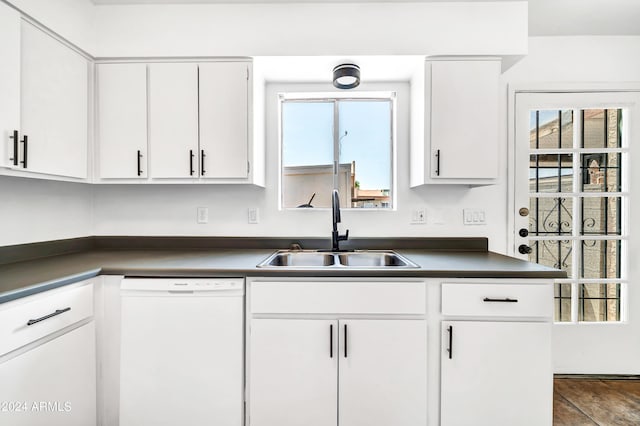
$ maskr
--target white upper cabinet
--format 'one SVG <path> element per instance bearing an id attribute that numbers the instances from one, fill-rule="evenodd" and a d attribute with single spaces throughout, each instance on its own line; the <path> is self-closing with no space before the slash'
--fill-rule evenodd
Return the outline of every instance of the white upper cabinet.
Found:
<path id="1" fill-rule="evenodd" d="M 199 103 L 200 123 L 200 156 L 201 178 L 230 178 L 247 179 L 249 172 L 248 150 L 249 146 L 249 82 L 250 62 L 212 62 L 199 64 L 199 75 L 200 97 Z"/>
<path id="2" fill-rule="evenodd" d="M 20 17 L 19 13 L 7 5 L 0 2 L 0 59 L 0 108 L 0 167 L 18 167 L 19 136 L 13 133 L 19 133 L 20 125 Z"/>
<path id="3" fill-rule="evenodd" d="M 98 114 L 98 161 L 99 167 L 98 174 L 99 178 L 129 178 L 138 179 L 147 177 L 147 65 L 138 63 L 118 63 L 116 64 L 101 64 L 97 65 L 98 100 L 97 104 Z"/>
<path id="4" fill-rule="evenodd" d="M 416 186 L 424 184 L 454 184 L 481 185 L 494 183 L 498 175 L 498 100 L 501 63 L 497 60 L 430 60 L 426 62 L 424 80 L 424 141 L 419 137 L 422 133 L 413 131 L 412 154 L 418 156 L 412 160 L 412 174 L 411 185 Z"/>
<path id="5" fill-rule="evenodd" d="M 21 29 L 21 137 L 23 141 L 21 145 L 21 167 L 28 171 L 52 175 L 79 178 L 87 178 L 88 112 L 88 82 L 89 64 L 86 58 L 77 52 L 28 22 L 22 20 Z"/>
<path id="6" fill-rule="evenodd" d="M 199 174 L 198 117 L 198 65 L 194 63 L 155 63 L 149 65 L 149 173 L 152 178 L 197 178 Z"/>

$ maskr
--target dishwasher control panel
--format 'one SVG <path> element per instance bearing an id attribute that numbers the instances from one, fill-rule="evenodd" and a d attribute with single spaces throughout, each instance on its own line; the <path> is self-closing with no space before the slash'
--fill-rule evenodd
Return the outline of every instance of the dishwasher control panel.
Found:
<path id="1" fill-rule="evenodd" d="M 244 278 L 137 278 L 139 277 L 131 278 L 127 277 L 122 280 L 121 287 L 121 291 L 150 292 L 183 293 L 210 292 L 244 292 Z"/>

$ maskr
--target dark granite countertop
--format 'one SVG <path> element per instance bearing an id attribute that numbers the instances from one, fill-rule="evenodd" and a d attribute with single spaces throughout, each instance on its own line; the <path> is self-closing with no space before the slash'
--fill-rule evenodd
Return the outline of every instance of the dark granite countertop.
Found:
<path id="1" fill-rule="evenodd" d="M 342 268 L 257 268 L 258 264 L 279 248 L 225 248 L 133 249 L 91 248 L 71 253 L 43 257 L 0 265 L 0 303 L 55 288 L 99 275 L 121 275 L 158 277 L 179 276 L 183 277 L 248 276 L 276 276 L 405 277 L 459 278 L 536 278 L 545 279 L 566 277 L 564 272 L 484 250 L 472 249 L 441 250 L 430 248 L 425 249 L 413 248 L 411 244 L 404 244 L 407 248 L 394 247 L 395 251 L 417 264 L 420 268 L 408 269 L 387 269 L 370 270 Z"/>

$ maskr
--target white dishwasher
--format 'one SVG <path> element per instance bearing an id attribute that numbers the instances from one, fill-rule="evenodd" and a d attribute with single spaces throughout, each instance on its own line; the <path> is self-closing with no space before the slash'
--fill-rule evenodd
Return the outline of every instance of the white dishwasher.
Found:
<path id="1" fill-rule="evenodd" d="M 121 285 L 121 314 L 120 425 L 125 426 L 190 426 L 241 426 L 243 417 L 243 308 L 244 280 L 236 278 L 124 278 Z"/>

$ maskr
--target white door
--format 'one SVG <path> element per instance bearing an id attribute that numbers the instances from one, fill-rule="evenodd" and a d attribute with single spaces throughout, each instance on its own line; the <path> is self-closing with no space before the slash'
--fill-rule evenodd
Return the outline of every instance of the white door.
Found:
<path id="1" fill-rule="evenodd" d="M 152 178 L 197 178 L 199 173 L 198 168 L 198 66 L 194 63 L 155 63 L 149 65 L 149 173 Z"/>
<path id="2" fill-rule="evenodd" d="M 246 62 L 213 62 L 199 64 L 199 87 L 200 147 L 200 170 L 202 178 L 246 178 L 248 174 L 248 163 L 249 89 L 249 70 L 250 64 Z"/>
<path id="3" fill-rule="evenodd" d="M 91 322 L 0 364 L 0 423 L 4 425 L 19 426 L 90 426 L 96 424 L 96 374 L 95 323 Z"/>
<path id="4" fill-rule="evenodd" d="M 125 64 L 100 64 L 96 65 L 98 85 L 97 93 L 98 101 L 98 141 L 99 169 L 98 173 L 100 178 L 147 178 L 147 64 L 127 63 Z"/>
<path id="5" fill-rule="evenodd" d="M 14 131 L 19 133 L 20 127 L 20 25 L 21 20 L 19 12 L 4 3 L 0 3 L 0 59 L 0 95 L 0 142 L 0 167 L 18 167 L 18 161 L 19 137 L 14 139 Z"/>
<path id="6" fill-rule="evenodd" d="M 549 347 L 551 325 L 547 323 L 460 321 L 444 321 L 442 325 L 441 376 L 441 425 L 446 426 L 548 426 L 552 424 L 553 389 L 550 353 L 542 354 L 540 348 Z"/>
<path id="7" fill-rule="evenodd" d="M 553 337 L 554 373 L 597 374 L 638 374 L 640 354 L 640 321 L 634 319 L 640 307 L 640 291 L 628 284 L 639 278 L 638 257 L 631 248 L 638 245 L 638 237 L 631 234 L 630 220 L 640 209 L 633 183 L 639 181 L 638 158 L 630 148 L 640 133 L 640 94 L 632 92 L 594 92 L 590 93 L 516 93 L 514 180 L 512 196 L 513 253 L 521 258 L 567 271 L 568 278 L 555 281 L 555 322 Z"/>
<path id="8" fill-rule="evenodd" d="M 22 137 L 27 137 L 26 158 L 26 170 L 55 175 L 83 178 L 87 178 L 88 114 L 88 62 L 84 57 L 29 23 L 22 21 L 21 100 L 21 123 Z"/>
<path id="9" fill-rule="evenodd" d="M 415 426 L 425 426 L 427 421 L 427 380 L 426 376 L 427 358 L 426 344 L 427 338 L 426 320 L 340 320 L 339 325 L 339 426 L 385 426 L 392 425 Z"/>
<path id="10" fill-rule="evenodd" d="M 333 426 L 337 424 L 338 372 L 337 321 L 331 320 L 261 319 L 251 319 L 248 375 L 249 373 L 249 409 L 248 426 Z"/>

